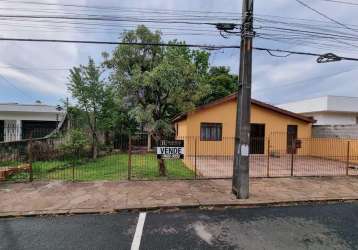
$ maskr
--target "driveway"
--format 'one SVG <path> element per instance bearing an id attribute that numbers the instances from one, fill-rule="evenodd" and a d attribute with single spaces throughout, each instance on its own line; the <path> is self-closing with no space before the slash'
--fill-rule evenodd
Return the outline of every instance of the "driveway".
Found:
<path id="1" fill-rule="evenodd" d="M 293 176 L 342 176 L 346 175 L 347 163 L 344 159 L 337 158 L 336 160 L 305 156 L 294 155 L 292 160 L 291 155 L 282 155 L 278 157 L 270 157 L 262 155 L 250 155 L 250 177 L 276 177 L 291 176 L 291 171 L 293 172 Z M 231 178 L 233 171 L 233 157 L 231 156 L 224 157 L 202 156 L 196 156 L 197 175 L 208 178 Z M 358 175 L 358 163 L 350 163 L 348 171 L 349 175 Z M 191 165 L 194 166 L 195 162 L 194 157 L 187 157 L 191 161 Z"/>
<path id="2" fill-rule="evenodd" d="M 358 243 L 358 203 L 338 203 L 340 204 L 303 205 L 305 206 L 250 208 L 215 210 L 202 210 L 194 209 L 170 212 L 126 213 L 102 215 L 88 215 L 0 219 L 0 249 L 8 249 L 19 250 L 34 249 L 38 250 L 47 249 L 80 249 L 146 249 L 150 250 L 175 249 L 275 249 L 357 249 Z"/>

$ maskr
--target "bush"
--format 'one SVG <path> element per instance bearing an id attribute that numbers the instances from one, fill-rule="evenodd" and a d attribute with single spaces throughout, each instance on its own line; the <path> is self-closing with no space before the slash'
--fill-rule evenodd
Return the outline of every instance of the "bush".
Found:
<path id="1" fill-rule="evenodd" d="M 32 156 L 32 160 L 34 161 L 43 160 L 49 160 L 53 157 L 55 156 L 53 147 L 46 142 L 36 141 L 31 144 L 31 149 L 30 148 L 27 150 L 31 150 Z"/>
<path id="2" fill-rule="evenodd" d="M 89 143 L 87 139 L 86 135 L 83 130 L 79 129 L 74 129 L 69 132 L 69 137 L 68 141 L 60 146 L 61 149 L 68 153 L 75 154 L 80 154 L 85 150 Z"/>

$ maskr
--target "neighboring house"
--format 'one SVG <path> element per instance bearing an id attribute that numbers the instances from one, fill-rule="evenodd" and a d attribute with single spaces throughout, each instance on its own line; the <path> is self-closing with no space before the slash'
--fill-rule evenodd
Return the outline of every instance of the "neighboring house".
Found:
<path id="1" fill-rule="evenodd" d="M 48 134 L 57 128 L 58 124 L 63 120 L 65 116 L 65 112 L 61 108 L 54 106 L 45 105 L 40 103 L 32 104 L 4 103 L 0 103 L 0 141 L 14 141 L 23 139 L 27 139 L 32 133 L 36 133 L 36 136 L 44 136 Z"/>
<path id="2" fill-rule="evenodd" d="M 358 124 L 358 97 L 331 96 L 326 96 L 310 99 L 287 103 L 278 105 L 278 107 L 300 114 L 313 117 L 316 121 L 315 125 L 351 125 Z"/>
<path id="3" fill-rule="evenodd" d="M 233 148 L 234 144 L 233 139 L 235 135 L 237 100 L 236 93 L 199 107 L 194 110 L 176 117 L 173 121 L 176 131 L 177 138 L 184 138 L 186 145 L 186 153 L 193 154 L 194 149 L 199 155 L 232 155 L 234 151 Z M 251 131 L 250 154 L 267 154 L 267 142 L 268 138 L 279 138 L 282 151 L 292 151 L 292 141 L 296 138 L 311 138 L 311 126 L 314 120 L 308 117 L 284 110 L 256 100 L 252 100 L 251 109 Z"/>

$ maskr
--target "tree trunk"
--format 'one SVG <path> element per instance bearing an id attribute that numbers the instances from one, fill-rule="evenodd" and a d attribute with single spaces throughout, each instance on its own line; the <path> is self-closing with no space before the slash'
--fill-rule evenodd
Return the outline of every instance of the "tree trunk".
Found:
<path id="1" fill-rule="evenodd" d="M 164 159 L 158 159 L 159 175 L 160 177 L 164 177 L 167 176 L 165 163 Z"/>
<path id="2" fill-rule="evenodd" d="M 94 132 L 92 136 L 93 141 L 91 142 L 93 142 L 92 147 L 92 157 L 95 161 L 97 159 L 98 153 L 98 145 L 97 136 Z"/>
<path id="3" fill-rule="evenodd" d="M 151 133 L 148 132 L 147 143 L 147 152 L 150 152 L 152 147 L 151 142 Z"/>
<path id="4" fill-rule="evenodd" d="M 105 137 L 105 144 L 106 146 L 110 146 L 111 142 L 110 137 L 110 132 L 109 131 L 105 131 L 105 135 L 104 133 Z"/>
<path id="5" fill-rule="evenodd" d="M 158 164 L 159 176 L 161 177 L 165 177 L 167 174 L 165 163 L 164 159 L 158 159 Z M 154 133 L 154 137 L 156 144 L 156 146 L 158 146 L 162 137 L 161 135 L 155 134 Z"/>

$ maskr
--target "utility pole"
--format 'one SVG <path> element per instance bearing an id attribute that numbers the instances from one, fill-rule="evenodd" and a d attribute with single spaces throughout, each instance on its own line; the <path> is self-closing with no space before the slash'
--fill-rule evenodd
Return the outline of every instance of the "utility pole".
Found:
<path id="1" fill-rule="evenodd" d="M 253 29 L 253 4 L 254 0 L 243 0 L 242 13 L 241 43 L 240 54 L 240 64 L 238 88 L 237 101 L 236 132 L 235 130 L 235 146 L 233 171 L 232 190 L 236 197 L 242 199 L 249 199 L 249 162 L 250 128 L 251 94 L 252 70 L 252 42 L 254 34 Z"/>

